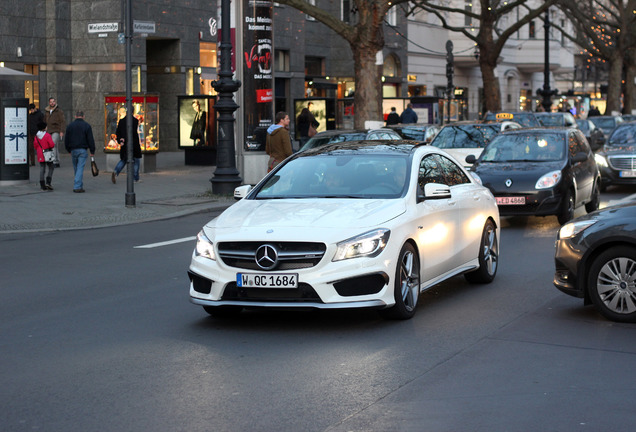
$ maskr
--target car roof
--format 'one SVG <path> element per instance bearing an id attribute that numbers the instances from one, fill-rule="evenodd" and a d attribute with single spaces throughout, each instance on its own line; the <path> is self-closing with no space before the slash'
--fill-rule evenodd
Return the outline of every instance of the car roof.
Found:
<path id="1" fill-rule="evenodd" d="M 524 128 L 508 130 L 501 133 L 502 135 L 517 134 L 537 134 L 550 132 L 565 133 L 571 132 L 577 130 L 570 127 L 560 126 L 545 126 L 543 127 Z"/>
<path id="2" fill-rule="evenodd" d="M 362 140 L 358 141 L 348 141 L 336 143 L 332 143 L 306 150 L 295 154 L 299 157 L 308 156 L 330 153 L 368 153 L 372 152 L 378 154 L 407 154 L 412 152 L 415 148 L 420 147 L 430 148 L 430 147 L 418 141 L 406 140 Z"/>
<path id="3" fill-rule="evenodd" d="M 350 134 L 367 134 L 371 132 L 380 131 L 393 131 L 389 128 L 374 128 L 372 129 L 340 129 L 328 130 L 320 132 L 316 135 L 325 136 L 343 135 Z"/>

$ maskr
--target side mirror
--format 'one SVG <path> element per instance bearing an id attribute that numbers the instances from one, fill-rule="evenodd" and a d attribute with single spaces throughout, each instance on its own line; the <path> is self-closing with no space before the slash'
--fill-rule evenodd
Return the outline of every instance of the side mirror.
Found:
<path id="1" fill-rule="evenodd" d="M 475 163 L 477 159 L 475 155 L 471 154 L 466 156 L 465 160 L 468 164 L 472 164 L 471 165 Z"/>
<path id="2" fill-rule="evenodd" d="M 250 185 L 243 185 L 236 188 L 235 187 L 234 194 L 234 199 L 238 201 L 239 200 L 243 199 L 244 197 L 248 195 L 252 188 L 252 186 Z"/>
<path id="3" fill-rule="evenodd" d="M 425 200 L 436 199 L 442 199 L 451 198 L 451 194 L 449 186 L 437 183 L 429 183 L 424 186 L 423 194 L 420 187 L 418 197 L 418 203 Z"/>
<path id="4" fill-rule="evenodd" d="M 582 152 L 577 152 L 571 159 L 572 163 L 578 163 L 586 161 L 588 158 L 586 153 Z"/>

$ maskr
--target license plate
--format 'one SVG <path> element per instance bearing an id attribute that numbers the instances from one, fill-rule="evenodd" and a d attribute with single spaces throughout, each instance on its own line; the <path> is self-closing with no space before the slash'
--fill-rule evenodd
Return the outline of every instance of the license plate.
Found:
<path id="1" fill-rule="evenodd" d="M 525 197 L 496 197 L 496 201 L 498 205 L 524 205 L 526 204 Z"/>
<path id="2" fill-rule="evenodd" d="M 277 273 L 237 273 L 236 278 L 237 287 L 260 288 L 298 288 L 298 274 L 294 273 L 289 274 Z"/>
<path id="3" fill-rule="evenodd" d="M 626 171 L 620 171 L 620 177 L 625 178 L 632 177 L 636 177 L 636 170 L 628 170 Z"/>

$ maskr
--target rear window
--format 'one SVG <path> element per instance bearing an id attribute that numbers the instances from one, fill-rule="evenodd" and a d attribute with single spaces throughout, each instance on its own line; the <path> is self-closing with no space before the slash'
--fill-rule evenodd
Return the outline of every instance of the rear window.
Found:
<path id="1" fill-rule="evenodd" d="M 447 126 L 442 129 L 431 143 L 431 145 L 444 149 L 463 148 L 483 148 L 492 138 L 498 134 L 500 127 L 498 124 L 485 124 L 483 125 L 465 125 Z"/>

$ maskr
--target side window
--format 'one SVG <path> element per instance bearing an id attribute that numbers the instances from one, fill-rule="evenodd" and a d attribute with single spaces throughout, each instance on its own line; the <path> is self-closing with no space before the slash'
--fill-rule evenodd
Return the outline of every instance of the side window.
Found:
<path id="1" fill-rule="evenodd" d="M 579 151 L 585 152 L 589 155 L 592 151 L 587 140 L 583 134 L 579 131 L 576 131 L 575 133 L 578 143 Z"/>
<path id="2" fill-rule="evenodd" d="M 445 173 L 446 182 L 444 183 L 451 187 L 456 185 L 470 183 L 470 180 L 457 164 L 444 156 L 440 156 L 439 158 Z"/>
<path id="3" fill-rule="evenodd" d="M 581 145 L 581 141 L 576 132 L 571 132 L 569 135 L 568 145 L 569 149 L 569 156 L 570 158 L 574 156 L 579 152 L 583 152 L 587 153 L 586 149 Z"/>
<path id="4" fill-rule="evenodd" d="M 418 177 L 418 184 L 423 191 L 425 185 L 431 183 L 438 183 L 445 184 L 444 171 L 437 155 L 432 154 L 424 157 L 420 163 Z"/>

